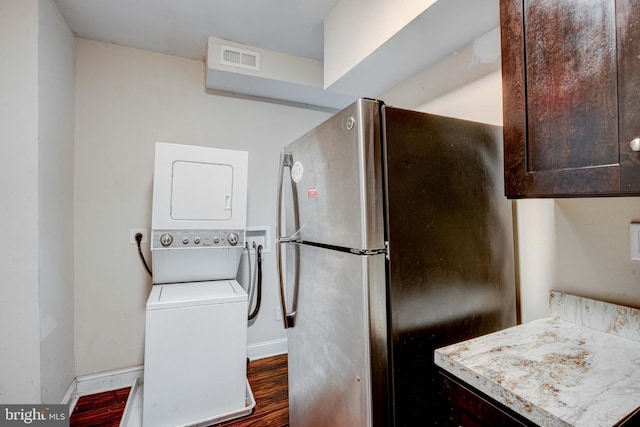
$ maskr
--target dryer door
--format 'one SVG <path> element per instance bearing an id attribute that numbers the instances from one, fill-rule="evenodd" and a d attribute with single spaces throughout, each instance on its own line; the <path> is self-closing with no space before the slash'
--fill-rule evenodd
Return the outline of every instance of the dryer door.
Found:
<path id="1" fill-rule="evenodd" d="M 173 162 L 171 196 L 171 218 L 175 220 L 222 221 L 229 221 L 232 217 L 232 211 L 233 167 L 229 164 L 220 164 L 184 161 Z"/>
<path id="2" fill-rule="evenodd" d="M 152 228 L 156 230 L 229 230 L 244 229 L 246 225 L 248 158 L 248 152 L 207 147 L 172 144 L 157 142 L 156 146 L 154 174 L 153 197 Z"/>

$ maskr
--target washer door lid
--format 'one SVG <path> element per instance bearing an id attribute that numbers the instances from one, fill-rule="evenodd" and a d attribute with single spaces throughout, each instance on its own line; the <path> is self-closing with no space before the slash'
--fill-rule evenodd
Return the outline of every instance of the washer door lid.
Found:
<path id="1" fill-rule="evenodd" d="M 154 285 L 151 292 L 146 305 L 147 310 L 155 310 L 217 304 L 247 301 L 247 294 L 236 280 L 221 280 L 217 281 L 195 282 Z"/>

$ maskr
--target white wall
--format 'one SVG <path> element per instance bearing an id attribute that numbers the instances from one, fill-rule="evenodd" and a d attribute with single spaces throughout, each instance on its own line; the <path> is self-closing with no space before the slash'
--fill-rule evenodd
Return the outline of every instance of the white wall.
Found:
<path id="1" fill-rule="evenodd" d="M 51 0 L 10 0 L 0 2 L 0 99 L 0 135 L 3 164 L 0 170 L 0 195 L 5 202 L 0 209 L 0 233 L 7 243 L 0 250 L 0 276 L 2 280 L 2 297 L 0 303 L 0 403 L 60 403 L 74 376 L 73 343 L 73 260 L 72 237 L 73 109 L 73 36 Z"/>
<path id="2" fill-rule="evenodd" d="M 520 269 L 520 290 L 522 305 L 522 321 L 526 322 L 548 316 L 548 291 L 552 289 L 592 298 L 640 308 L 640 261 L 630 261 L 629 222 L 640 221 L 640 198 L 634 197 L 609 198 L 541 199 L 518 200 L 517 204 Z"/>
<path id="3" fill-rule="evenodd" d="M 413 107 L 418 110 L 435 114 L 492 124 L 502 126 L 502 110 L 501 91 L 495 89 L 501 86 L 501 75 L 500 71 L 496 71 L 434 99 L 422 105 Z"/>
<path id="4" fill-rule="evenodd" d="M 474 120 L 497 124 L 502 124 L 502 112 L 501 93 L 494 90 L 501 83 L 500 36 L 499 28 L 496 27 L 457 51 L 411 77 L 387 92 L 378 96 L 388 104 L 413 109 L 428 104 L 430 110 L 457 116 L 473 114 Z M 459 100 L 470 95 L 474 101 L 466 109 Z M 493 79 L 489 83 L 486 79 Z"/>
<path id="5" fill-rule="evenodd" d="M 519 271 L 519 289 L 521 313 L 521 319 L 523 323 L 548 316 L 549 290 L 556 289 L 555 282 L 555 268 L 557 257 L 555 249 L 556 235 L 555 210 L 555 203 L 553 199 L 517 200 L 517 228 Z"/>
<path id="6" fill-rule="evenodd" d="M 74 200 L 76 307 L 76 374 L 80 375 L 143 364 L 145 304 L 150 288 L 150 281 L 138 258 L 135 245 L 129 245 L 129 228 L 150 228 L 154 143 L 160 141 L 244 150 L 249 151 L 248 226 L 269 225 L 275 229 L 275 189 L 280 148 L 328 117 L 327 113 L 262 102 L 207 94 L 204 83 L 205 69 L 203 62 L 162 55 L 83 39 L 76 39 L 75 193 Z M 263 310 L 248 334 L 249 345 L 283 339 L 286 335 L 281 323 L 275 320 L 274 309 L 278 304 L 274 254 L 264 254 L 264 275 Z M 143 249 L 149 260 L 147 244 Z"/>
<path id="7" fill-rule="evenodd" d="M 567 292 L 640 308 L 640 261 L 630 259 L 629 222 L 640 222 L 640 198 L 636 197 L 614 198 L 557 199 L 555 205 L 555 219 L 556 229 L 555 252 L 558 260 L 555 265 L 554 288 Z"/>
<path id="8" fill-rule="evenodd" d="M 369 0 L 365 3 L 360 1 L 343 0 L 338 2 L 334 8 L 324 20 L 324 86 L 329 87 L 393 36 L 437 0 L 404 0 L 400 8 L 396 2 L 384 0 Z"/>
<path id="9" fill-rule="evenodd" d="M 38 208 L 40 353 L 41 391 L 42 403 L 60 403 L 75 376 L 74 361 L 74 332 L 73 221 L 73 132 L 74 104 L 74 37 L 52 0 L 39 0 L 38 68 Z"/>
<path id="10" fill-rule="evenodd" d="M 0 205 L 0 233 L 5 243 L 0 246 L 0 279 L 2 294 L 0 301 L 0 403 L 40 402 L 40 370 L 38 292 L 38 73 L 38 0 L 5 0 L 0 3 L 0 100 L 0 156 L 3 160 L 0 169 L 0 197 L 3 201 Z"/>

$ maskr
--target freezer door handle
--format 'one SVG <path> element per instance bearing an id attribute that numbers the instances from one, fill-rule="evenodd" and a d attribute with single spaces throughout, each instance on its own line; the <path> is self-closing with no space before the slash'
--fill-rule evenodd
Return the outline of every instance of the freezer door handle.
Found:
<path id="1" fill-rule="evenodd" d="M 295 298 L 296 290 L 294 290 L 294 298 L 293 309 L 290 313 L 287 309 L 282 260 L 282 244 L 295 242 L 294 236 L 287 237 L 282 235 L 281 229 L 282 217 L 282 211 L 284 172 L 285 167 L 291 168 L 293 164 L 292 153 L 281 153 L 278 180 L 276 215 L 276 243 L 277 266 L 280 290 L 280 295 L 282 315 L 285 329 L 289 328 L 294 326 L 296 313 L 295 308 Z M 297 231 L 298 228 L 298 220 L 297 197 L 296 192 L 295 183 L 292 179 L 293 208 L 294 222 Z M 294 285 L 297 289 L 297 273 L 296 275 Z"/>

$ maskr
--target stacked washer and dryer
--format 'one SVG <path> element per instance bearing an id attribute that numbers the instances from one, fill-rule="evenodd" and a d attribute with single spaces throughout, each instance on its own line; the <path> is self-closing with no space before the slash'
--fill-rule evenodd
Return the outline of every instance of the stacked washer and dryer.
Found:
<path id="1" fill-rule="evenodd" d="M 151 243 L 153 278 L 153 285 L 146 307 L 143 403 L 142 427 L 166 427 L 206 425 L 249 414 L 255 404 L 246 377 L 246 349 L 248 300 L 247 293 L 236 280 L 245 240 L 246 227 L 248 152 L 157 142 L 155 154 Z"/>

